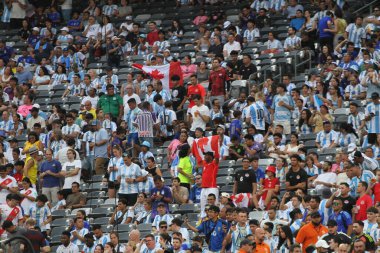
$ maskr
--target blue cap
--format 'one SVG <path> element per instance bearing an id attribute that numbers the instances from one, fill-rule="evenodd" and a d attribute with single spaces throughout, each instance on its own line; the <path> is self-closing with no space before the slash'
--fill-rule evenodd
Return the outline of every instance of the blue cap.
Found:
<path id="1" fill-rule="evenodd" d="M 95 119 L 95 121 L 94 119 L 91 123 L 91 126 L 98 126 L 96 125 L 100 122 L 99 121 Z"/>
<path id="2" fill-rule="evenodd" d="M 141 145 L 142 146 L 146 146 L 148 148 L 152 147 L 151 146 L 151 145 L 148 141 L 144 141 Z"/>

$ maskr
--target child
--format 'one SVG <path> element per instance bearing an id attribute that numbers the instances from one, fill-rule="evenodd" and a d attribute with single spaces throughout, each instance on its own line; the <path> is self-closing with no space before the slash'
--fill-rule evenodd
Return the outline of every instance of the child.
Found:
<path id="1" fill-rule="evenodd" d="M 169 226 L 171 225 L 171 222 L 173 219 L 172 215 L 166 213 L 166 207 L 164 203 L 162 202 L 158 204 L 157 209 L 157 215 L 156 215 L 152 224 L 152 231 L 155 232 L 158 230 L 159 230 L 159 223 L 162 221 L 166 221 Z"/>
<path id="2" fill-rule="evenodd" d="M 210 114 L 211 120 L 212 120 L 219 117 L 222 118 L 223 118 L 223 114 L 222 114 L 220 105 L 214 104 L 213 107 L 213 109 Z"/>
<path id="3" fill-rule="evenodd" d="M 45 204 L 48 202 L 46 195 L 42 194 L 38 195 L 36 199 L 36 203 L 30 207 L 29 211 L 25 213 L 25 218 L 32 218 L 36 220 L 36 225 L 41 228 L 41 232 L 46 236 L 48 233 L 50 229 L 50 224 L 52 220 L 51 212 L 49 207 Z"/>
<path id="4" fill-rule="evenodd" d="M 149 157 L 154 157 L 154 156 L 149 150 L 149 149 L 151 146 L 151 145 L 148 141 L 144 141 L 141 145 L 141 152 L 140 152 L 138 157 L 141 164 L 144 169 L 145 167 L 146 169 L 147 165 L 146 159 Z"/>
<path id="5" fill-rule="evenodd" d="M 25 164 L 24 161 L 20 160 L 18 161 L 16 161 L 14 165 L 15 170 L 15 174 L 14 172 L 13 176 L 16 180 L 19 185 L 20 186 L 21 186 L 21 182 L 23 177 L 23 169 Z"/>
<path id="6" fill-rule="evenodd" d="M 237 110 L 233 112 L 234 119 L 232 121 L 230 125 L 229 131 L 230 133 L 230 137 L 235 136 L 236 136 L 240 139 L 242 127 L 241 120 L 242 112 Z"/>
<path id="7" fill-rule="evenodd" d="M 64 209 L 64 206 L 66 206 L 66 201 L 65 201 L 63 192 L 61 190 L 57 192 L 57 197 L 58 201 L 55 206 L 51 208 L 51 210 L 52 212 L 60 209 Z"/>

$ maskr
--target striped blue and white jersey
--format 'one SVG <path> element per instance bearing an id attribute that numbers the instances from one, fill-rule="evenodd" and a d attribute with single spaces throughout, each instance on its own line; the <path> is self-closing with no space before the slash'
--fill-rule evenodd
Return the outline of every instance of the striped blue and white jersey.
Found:
<path id="1" fill-rule="evenodd" d="M 174 134 L 173 130 L 169 131 L 168 132 L 167 125 L 172 126 L 173 124 L 177 119 L 176 113 L 173 110 L 165 108 L 160 114 L 159 114 L 157 119 L 160 124 L 160 130 L 167 136 L 171 136 Z M 146 167 L 145 165 L 144 167 Z"/>
<path id="2" fill-rule="evenodd" d="M 128 167 L 125 163 L 123 166 L 120 166 L 118 173 L 121 179 L 119 193 L 124 194 L 131 194 L 138 193 L 139 191 L 138 186 L 138 182 L 131 183 L 127 183 L 126 180 L 128 178 L 135 179 L 143 175 L 140 168 L 137 164 L 133 163 L 131 163 Z"/>
<path id="3" fill-rule="evenodd" d="M 348 133 L 344 134 L 341 132 L 338 133 L 337 141 L 337 145 L 341 147 L 346 147 L 351 143 L 356 143 L 357 139 L 357 137 L 352 133 Z"/>
<path id="4" fill-rule="evenodd" d="M 299 130 L 300 133 L 303 134 L 308 134 L 313 133 L 312 127 L 304 123 L 305 124 L 302 124 Z"/>
<path id="5" fill-rule="evenodd" d="M 118 171 L 119 173 L 119 167 L 120 169 L 124 164 L 124 162 L 122 157 L 116 158 L 118 157 L 112 157 L 109 162 L 108 164 L 109 180 L 111 182 L 117 181 L 117 177 L 119 176 Z M 110 171 L 111 166 L 112 167 L 117 168 L 118 170 L 116 171 Z"/>
<path id="6" fill-rule="evenodd" d="M 174 217 L 170 214 L 165 214 L 162 216 L 161 216 L 158 214 L 157 214 L 154 219 L 153 224 L 152 222 L 152 227 L 156 227 L 157 230 L 159 230 L 159 223 L 162 221 L 166 221 L 169 227 L 171 225 L 173 218 Z"/>
<path id="7" fill-rule="evenodd" d="M 318 133 L 316 138 L 316 142 L 320 144 L 322 148 L 328 148 L 331 144 L 336 142 L 337 138 L 337 133 L 333 130 L 332 130 L 328 133 L 327 133 L 323 130 Z"/>
<path id="8" fill-rule="evenodd" d="M 262 8 L 266 8 L 264 9 L 268 10 L 270 6 L 270 2 L 266 0 L 255 0 L 251 5 L 250 7 L 258 12 Z"/>
<path id="9" fill-rule="evenodd" d="M 378 226 L 377 222 L 373 223 L 371 223 L 367 220 L 364 220 L 363 223 L 364 223 L 363 232 L 364 233 L 370 235 L 372 235 L 377 232 Z"/>
<path id="10" fill-rule="evenodd" d="M 107 16 L 111 16 L 114 15 L 115 12 L 118 8 L 118 6 L 113 4 L 111 5 L 107 5 L 109 4 L 105 5 L 104 5 L 102 9 L 103 14 Z"/>
<path id="11" fill-rule="evenodd" d="M 282 96 L 278 94 L 274 97 L 272 105 L 272 109 L 274 109 L 274 121 L 280 121 L 291 120 L 291 112 L 288 108 L 279 105 L 279 102 L 282 101 L 288 105 L 294 107 L 294 103 L 292 97 L 287 94 L 286 94 Z"/>
<path id="12" fill-rule="evenodd" d="M 352 23 L 347 26 L 345 31 L 348 33 L 348 41 L 353 42 L 355 47 L 356 48 L 360 48 L 361 46 L 362 39 L 365 39 L 366 37 L 366 33 L 364 27 L 359 27 L 354 23 Z"/>
<path id="13" fill-rule="evenodd" d="M 86 132 L 85 132 L 83 136 L 82 141 L 85 142 L 85 148 L 86 156 L 95 156 L 94 149 L 90 150 L 90 148 L 89 144 L 92 142 L 94 142 L 94 138 L 95 136 L 94 132 L 88 131 Z"/>
<path id="14" fill-rule="evenodd" d="M 373 158 L 376 159 L 380 158 L 380 147 L 375 145 L 371 147 L 373 151 L 373 156 L 374 154 Z"/>
<path id="15" fill-rule="evenodd" d="M 299 219 L 295 220 L 292 224 L 291 226 L 290 224 L 290 228 L 293 234 L 299 230 L 302 225 L 302 219 Z"/>
<path id="16" fill-rule="evenodd" d="M 370 116 L 372 117 L 370 121 L 366 124 L 368 124 L 368 133 L 380 133 L 380 104 L 377 104 L 371 103 L 367 105 L 365 111 L 365 117 Z"/>
<path id="17" fill-rule="evenodd" d="M 163 52 L 165 50 L 170 48 L 170 42 L 166 40 L 162 41 L 155 41 L 153 45 L 156 46 L 158 46 L 158 50 L 159 52 Z"/>
<path id="18" fill-rule="evenodd" d="M 78 229 L 71 231 L 71 238 L 74 238 L 73 234 L 74 231 L 77 231 L 78 235 L 82 237 L 88 233 L 89 233 L 89 230 L 87 228 L 83 228 L 79 230 Z M 80 246 L 78 245 L 83 245 L 85 244 L 76 237 L 75 238 L 76 239 L 72 240 L 72 244 L 73 242 L 74 244 Z"/>
<path id="19" fill-rule="evenodd" d="M 375 176 L 371 171 L 367 170 L 363 170 L 362 174 L 360 178 L 356 177 L 356 176 L 352 178 L 350 183 L 349 183 L 351 191 L 351 196 L 356 197 L 356 192 L 358 185 L 361 181 L 365 181 L 369 186 L 372 178 L 375 178 Z"/>
<path id="20" fill-rule="evenodd" d="M 117 86 L 119 83 L 118 76 L 114 74 L 112 74 L 111 79 L 111 84 L 114 84 L 112 85 Z M 100 78 L 100 82 L 102 85 L 106 84 L 106 78 L 110 76 L 107 75 L 105 75 Z"/>
<path id="21" fill-rule="evenodd" d="M 258 130 L 265 130 L 266 114 L 268 110 L 267 109 L 263 103 L 255 102 L 249 106 L 249 115 L 246 116 L 250 118 L 251 125 L 252 123 L 256 128 Z"/>
<path id="22" fill-rule="evenodd" d="M 322 169 L 319 168 L 315 165 L 313 165 L 310 169 L 308 166 L 304 166 L 306 167 L 304 168 L 308 176 L 313 177 L 311 176 L 315 176 L 321 174 L 322 174 Z"/>
<path id="23" fill-rule="evenodd" d="M 286 6 L 286 1 L 284 0 L 271 0 L 270 3 L 270 8 L 274 9 L 276 11 L 280 11 L 281 9 L 282 8 Z"/>
<path id="24" fill-rule="evenodd" d="M 158 94 L 160 94 L 161 95 L 163 100 L 165 101 L 163 102 L 169 101 L 171 100 L 171 96 L 169 92 L 167 90 L 163 89 L 158 93 L 155 91 L 153 91 L 154 96 Z"/>
<path id="25" fill-rule="evenodd" d="M 333 214 L 333 211 L 331 207 L 329 208 L 326 207 L 326 202 L 327 204 L 328 199 L 322 199 L 319 206 L 319 210 L 323 213 L 324 217 L 328 217 L 332 214 Z M 326 226 L 328 221 L 328 219 L 326 219 L 328 218 L 324 219 L 322 223 Z"/>
<path id="26" fill-rule="evenodd" d="M 259 29 L 255 28 L 251 30 L 248 30 L 248 29 L 244 31 L 243 38 L 244 38 L 248 41 L 246 42 L 250 42 L 254 41 L 255 38 L 259 38 L 260 37 L 260 33 Z"/>
<path id="27" fill-rule="evenodd" d="M 295 37 L 288 37 L 285 39 L 284 46 L 285 49 L 293 47 L 300 47 L 301 45 L 301 38 L 297 36 L 293 36 Z"/>
<path id="28" fill-rule="evenodd" d="M 54 73 L 56 74 L 53 74 L 52 78 L 53 82 L 52 83 L 53 86 L 57 85 L 61 85 L 62 83 L 62 81 L 66 81 L 67 79 L 67 78 L 66 74 L 62 73 L 63 74 Z"/>
<path id="29" fill-rule="evenodd" d="M 149 157 L 153 157 L 155 156 L 151 153 L 153 152 L 148 151 L 145 153 L 144 153 L 141 151 L 138 156 L 139 161 L 142 166 L 142 168 L 148 167 L 147 166 L 146 158 L 147 159 Z"/>
<path id="30" fill-rule="evenodd" d="M 1 22 L 6 23 L 10 23 L 12 8 L 8 8 L 4 0 L 3 1 L 3 8 L 4 6 L 3 12 L 1 18 Z"/>
<path id="31" fill-rule="evenodd" d="M 80 252 L 78 246 L 74 244 L 71 241 L 67 247 L 66 247 L 62 244 L 57 248 L 56 253 L 78 253 Z"/>
<path id="32" fill-rule="evenodd" d="M 95 242 L 96 245 L 101 244 L 104 246 L 107 242 L 110 242 L 110 238 L 108 234 L 104 234 L 99 238 L 97 238 L 95 236 L 95 240 L 96 238 Z"/>
<path id="33" fill-rule="evenodd" d="M 141 111 L 142 110 L 137 107 L 135 109 L 131 110 L 129 110 L 127 114 L 125 116 L 125 120 L 128 124 L 128 127 L 129 133 L 138 133 L 138 128 L 133 124 L 135 121 L 137 117 L 137 116 Z"/>
<path id="34" fill-rule="evenodd" d="M 358 130 L 362 122 L 365 117 L 364 113 L 362 112 L 358 112 L 358 114 L 356 116 L 352 114 L 351 113 L 348 117 L 348 124 L 352 124 L 353 128 L 356 130 Z"/>
<path id="35" fill-rule="evenodd" d="M 5 121 L 1 121 L 0 124 L 0 130 L 3 131 L 7 132 L 11 131 L 14 127 L 14 123 L 13 121 L 9 119 L 10 120 Z"/>
<path id="36" fill-rule="evenodd" d="M 345 88 L 345 93 L 349 93 L 349 99 L 355 99 L 354 96 L 357 96 L 367 91 L 367 88 L 364 87 L 360 84 L 353 85 L 351 84 Z"/>
<path id="37" fill-rule="evenodd" d="M 250 229 L 249 224 L 245 224 L 245 226 L 241 227 L 240 227 L 238 223 L 236 226 L 236 230 L 234 231 L 232 231 L 231 238 L 232 242 L 231 251 L 232 253 L 236 253 L 238 252 L 240 248 L 240 244 L 242 240 L 244 240 L 246 236 L 252 234 L 251 230 Z"/>
<path id="38" fill-rule="evenodd" d="M 150 176 L 148 176 L 146 180 L 146 181 L 139 182 L 139 192 L 143 192 L 144 193 L 149 194 L 151 189 L 154 188 L 154 182 L 152 177 Z"/>

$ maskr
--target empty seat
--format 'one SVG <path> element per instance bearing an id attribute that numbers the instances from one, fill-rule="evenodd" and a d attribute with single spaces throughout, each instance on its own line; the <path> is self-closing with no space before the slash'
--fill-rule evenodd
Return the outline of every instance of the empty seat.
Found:
<path id="1" fill-rule="evenodd" d="M 70 219 L 66 218 L 56 218 L 58 219 L 54 219 L 51 224 L 51 227 L 58 227 L 62 226 L 65 227 L 69 225 L 70 221 Z"/>
<path id="2" fill-rule="evenodd" d="M 54 220 L 55 219 L 62 218 L 68 216 L 66 215 L 70 214 L 70 210 L 66 210 L 68 209 L 64 210 L 56 210 L 51 213 L 51 214 Z"/>
<path id="3" fill-rule="evenodd" d="M 139 23 L 148 21 L 151 17 L 151 15 L 149 14 L 139 14 L 141 15 L 137 15 L 134 19 L 134 22 L 139 22 Z"/>
<path id="4" fill-rule="evenodd" d="M 140 231 L 151 231 L 152 229 L 152 224 L 148 223 L 147 224 L 141 223 L 143 224 L 139 224 L 137 225 L 137 229 Z"/>
<path id="5" fill-rule="evenodd" d="M 92 223 L 92 224 L 105 225 L 109 225 L 110 218 L 108 217 L 99 217 L 101 218 L 96 218 Z"/>

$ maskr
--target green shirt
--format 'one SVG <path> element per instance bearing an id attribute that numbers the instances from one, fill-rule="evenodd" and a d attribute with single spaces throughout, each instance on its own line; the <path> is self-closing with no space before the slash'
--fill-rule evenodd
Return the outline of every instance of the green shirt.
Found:
<path id="1" fill-rule="evenodd" d="M 184 173 L 191 175 L 192 173 L 192 164 L 189 156 L 187 156 L 183 158 L 180 158 L 179 163 L 177 167 L 182 169 Z M 183 175 L 184 174 L 178 173 L 178 177 L 179 177 L 181 183 L 190 183 L 190 179 Z"/>
<path id="2" fill-rule="evenodd" d="M 98 105 L 104 112 L 105 114 L 110 112 L 113 117 L 118 117 L 119 115 L 119 110 L 121 105 L 123 105 L 123 99 L 118 95 L 116 94 L 112 96 L 105 95 L 101 96 L 99 100 Z"/>

